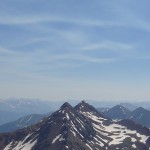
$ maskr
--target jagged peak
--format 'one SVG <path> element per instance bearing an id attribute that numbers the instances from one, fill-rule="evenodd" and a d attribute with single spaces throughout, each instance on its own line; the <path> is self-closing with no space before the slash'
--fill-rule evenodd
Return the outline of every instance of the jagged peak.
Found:
<path id="1" fill-rule="evenodd" d="M 82 100 L 81 102 L 74 107 L 75 110 L 80 113 L 80 112 L 83 113 L 83 112 L 88 113 L 95 114 L 95 115 L 100 117 L 103 118 L 108 119 L 108 118 L 103 116 L 100 112 L 98 112 L 96 108 L 86 102 L 87 101 Z"/>
<path id="2" fill-rule="evenodd" d="M 59 110 L 56 111 L 51 115 L 49 119 L 53 119 L 53 118 L 57 119 L 58 118 L 62 118 L 63 120 L 63 117 L 67 115 L 68 118 L 69 114 L 74 114 L 74 108 L 67 102 L 66 102 L 63 104 L 62 105 Z"/>
<path id="3" fill-rule="evenodd" d="M 78 104 L 83 105 L 89 104 L 84 100 L 83 100 Z"/>
<path id="4" fill-rule="evenodd" d="M 82 110 L 93 111 L 97 111 L 94 107 L 86 102 L 86 101 L 83 100 L 73 108 L 77 109 L 75 110 Z"/>
<path id="5" fill-rule="evenodd" d="M 83 100 L 74 107 L 76 108 L 85 107 L 90 106 L 85 100 Z"/>
<path id="6" fill-rule="evenodd" d="M 87 100 L 83 100 L 79 103 L 85 104 L 89 104 L 85 101 Z"/>
<path id="7" fill-rule="evenodd" d="M 72 109 L 73 107 L 67 102 L 66 102 L 59 108 L 63 109 L 70 108 Z"/>

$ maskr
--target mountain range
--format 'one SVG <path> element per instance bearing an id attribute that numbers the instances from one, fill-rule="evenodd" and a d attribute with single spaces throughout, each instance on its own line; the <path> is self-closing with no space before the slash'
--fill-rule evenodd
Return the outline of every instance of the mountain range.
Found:
<path id="1" fill-rule="evenodd" d="M 24 128 L 25 127 L 32 125 L 37 123 L 45 117 L 48 115 L 44 114 L 46 115 L 42 114 L 30 114 L 32 115 L 28 115 L 20 118 L 14 121 L 1 125 L 0 126 L 0 132 L 8 132 L 13 131 Z"/>
<path id="2" fill-rule="evenodd" d="M 112 119 L 124 119 L 129 115 L 131 111 L 128 109 L 120 105 L 117 105 L 111 108 L 112 109 L 106 110 L 104 113 L 103 111 L 104 114 Z"/>
<path id="3" fill-rule="evenodd" d="M 150 111 L 145 109 L 141 107 L 138 108 L 133 111 L 132 111 L 127 108 L 126 108 L 120 104 L 121 105 L 117 105 L 111 108 L 97 108 L 97 112 L 98 111 L 106 117 L 110 118 L 111 119 L 117 120 L 128 119 L 132 120 L 137 123 L 147 127 L 150 128 L 150 120 L 149 115 L 150 117 Z M 33 114 L 22 117 L 14 121 L 10 122 L 0 125 L 0 132 L 7 132 L 14 131 L 18 129 L 21 129 L 28 126 L 36 124 L 38 122 L 45 117 L 51 114 L 53 112 L 51 112 L 47 114 Z M 129 106 L 131 105 L 126 105 Z"/>
<path id="4" fill-rule="evenodd" d="M 145 126 L 149 128 L 150 128 L 150 111 L 145 109 L 141 107 L 138 108 L 130 113 L 127 117 L 127 119 L 130 119 L 137 123 Z"/>
<path id="5" fill-rule="evenodd" d="M 59 102 L 54 102 L 41 100 L 25 99 L 9 99 L 5 100 L 0 100 L 0 125 L 13 121 L 25 116 L 32 114 L 45 114 L 50 112 L 53 111 L 57 110 L 62 103 L 63 105 L 63 102 L 57 101 Z"/>
<path id="6" fill-rule="evenodd" d="M 97 111 L 94 107 L 83 101 L 73 108 L 69 103 L 65 103 L 61 106 L 59 110 L 56 111 L 38 123 L 32 126 L 27 127 L 10 133 L 4 133 L 0 134 L 0 149 L 3 150 L 63 150 L 117 150 L 115 149 L 124 150 L 149 150 L 150 146 L 150 130 L 147 128 L 140 125 L 136 124 L 132 121 L 127 119 L 119 121 L 114 121 L 104 116 Z"/>
<path id="7" fill-rule="evenodd" d="M 150 128 L 150 111 L 145 109 L 141 107 L 139 107 L 132 111 L 127 108 L 125 108 L 125 107 L 121 105 L 117 105 L 113 107 L 108 110 L 104 111 L 103 114 L 103 115 L 115 120 L 129 119 L 137 123 L 147 127 Z"/>

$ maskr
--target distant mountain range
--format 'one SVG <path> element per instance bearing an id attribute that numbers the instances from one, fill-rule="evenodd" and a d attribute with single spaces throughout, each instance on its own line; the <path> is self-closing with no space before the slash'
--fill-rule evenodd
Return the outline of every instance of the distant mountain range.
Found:
<path id="1" fill-rule="evenodd" d="M 104 115 L 112 119 L 119 120 L 125 119 L 129 119 L 137 123 L 147 127 L 150 128 L 150 111 L 145 109 L 141 107 L 134 109 L 136 110 L 131 111 L 123 106 L 121 105 L 117 105 L 113 107 L 108 110 L 104 111 L 103 114 Z"/>
<path id="2" fill-rule="evenodd" d="M 54 111 L 59 108 L 59 106 L 64 102 L 54 102 L 38 100 L 22 99 L 9 99 L 7 100 L 0 100 L 0 125 L 6 123 L 19 119 L 21 117 L 31 114 L 43 114 L 48 113 L 52 111 Z"/>
<path id="3" fill-rule="evenodd" d="M 127 119 L 130 119 L 137 123 L 138 123 L 147 127 L 150 128 L 150 111 L 145 109 L 141 107 L 138 108 L 129 114 L 129 116 L 127 116 Z"/>
<path id="4" fill-rule="evenodd" d="M 120 103 L 120 105 L 126 108 L 131 111 L 132 111 L 138 108 L 138 106 L 128 103 Z"/>
<path id="5" fill-rule="evenodd" d="M 21 117 L 26 115 L 26 113 L 19 112 L 15 112 L 3 111 L 0 110 L 0 125 L 8 122 L 13 121 Z"/>
<path id="6" fill-rule="evenodd" d="M 24 128 L 25 127 L 32 125 L 37 123 L 45 117 L 48 115 L 36 114 L 32 114 L 27 116 L 17 119 L 19 120 L 14 121 L 1 125 L 0 126 L 0 132 L 8 132 L 13 131 Z"/>
<path id="7" fill-rule="evenodd" d="M 129 115 L 131 111 L 128 109 L 120 105 L 117 105 L 108 110 L 104 112 L 104 114 L 112 119 L 124 119 Z"/>
<path id="8" fill-rule="evenodd" d="M 14 100 L 10 100 L 3 102 L 4 101 L 0 101 L 0 102 L 5 105 L 0 105 L 0 109 L 1 107 L 2 111 L 0 111 L 0 124 L 1 122 L 0 128 L 0 132 L 4 132 L 15 131 L 15 130 L 35 124 L 39 121 L 44 117 L 47 115 L 43 114 L 36 114 L 28 115 L 31 114 L 33 112 L 45 112 L 56 109 L 58 106 L 59 102 L 52 103 L 52 102 L 36 100 L 24 100 L 16 99 Z M 101 108 L 97 108 L 98 111 L 105 116 L 109 117 L 111 119 L 117 120 L 126 119 L 130 119 L 137 123 L 145 126 L 149 128 L 150 128 L 150 121 L 149 117 L 150 115 L 150 111 L 143 108 L 140 108 L 140 109 L 133 105 L 128 103 L 122 103 L 119 105 L 117 105 L 111 108 L 104 108 L 106 107 Z M 11 112 L 6 112 L 9 110 Z M 133 110 L 135 111 L 130 111 Z M 29 119 L 30 117 L 30 121 Z"/>
<path id="9" fill-rule="evenodd" d="M 49 112 L 52 110 L 54 111 L 55 110 L 59 108 L 60 104 L 60 103 L 64 103 L 62 102 L 56 102 L 58 101 L 54 102 L 41 100 L 25 99 L 9 99 L 7 100 L 0 100 L 0 109 L 1 111 L 14 112 L 18 112 L 32 114 L 32 113 L 41 114 Z"/>
<path id="10" fill-rule="evenodd" d="M 97 108 L 98 111 L 102 113 L 107 111 L 111 108 Z"/>
<path id="11" fill-rule="evenodd" d="M 27 115 L 34 114 L 44 114 L 53 111 L 57 110 L 59 107 L 61 105 L 65 102 L 63 101 L 49 101 L 34 99 L 29 99 L 19 98 L 21 99 L 13 98 L 9 98 L 11 99 L 0 100 L 0 125 L 16 120 Z M 104 102 L 92 101 L 93 105 L 97 106 L 95 107 L 103 106 L 101 107 L 109 106 L 109 107 L 117 103 L 111 102 Z M 70 103 L 74 106 L 74 105 L 79 102 L 76 100 L 69 100 Z"/>
<path id="12" fill-rule="evenodd" d="M 94 107 L 83 101 L 73 108 L 69 103 L 64 103 L 60 108 L 60 109 L 56 111 L 51 115 L 47 117 L 35 125 L 24 128 L 12 133 L 6 133 L 0 134 L 0 149 L 3 150 L 118 150 L 149 150 L 150 146 L 150 130 L 147 128 L 137 124 L 130 120 L 115 121 L 115 122 L 99 113 Z"/>
<path id="13" fill-rule="evenodd" d="M 0 100 L 0 125 L 13 121 L 25 116 L 32 114 L 45 114 L 58 109 L 60 105 L 61 105 L 65 102 L 63 101 L 49 101 L 34 99 L 26 99 L 20 98 L 22 99 L 13 98 L 9 98 L 11 99 Z M 114 102 L 110 102 L 106 103 L 102 102 L 92 101 L 92 103 L 96 106 L 101 106 L 105 105 L 111 106 L 115 103 Z M 74 106 L 74 105 L 79 102 L 76 100 L 69 100 L 72 105 Z"/>
<path id="14" fill-rule="evenodd" d="M 41 116 L 46 113 L 51 112 L 49 111 L 54 111 L 59 108 L 59 107 L 63 102 L 58 101 L 54 102 L 50 101 L 46 101 L 27 99 L 10 99 L 6 100 L 0 100 L 0 132 L 7 131 L 13 131 L 29 125 L 35 124 L 37 122 L 34 119 L 28 124 L 25 122 L 19 125 L 17 120 L 25 116 L 27 116 L 31 114 L 41 114 Z M 139 103 L 135 103 L 135 105 L 127 103 L 121 103 L 119 106 L 117 105 L 111 108 L 109 108 L 106 106 L 111 106 L 116 103 L 110 103 L 110 105 L 107 101 L 104 105 L 104 102 L 99 102 L 93 101 L 92 103 L 97 107 L 101 105 L 106 107 L 98 108 L 98 111 L 110 118 L 113 119 L 130 119 L 140 124 L 150 128 L 150 121 L 149 117 L 150 115 L 150 111 L 143 108 L 144 109 L 140 112 L 137 106 L 138 105 L 144 106 L 148 108 L 149 106 L 149 102 Z M 74 105 L 76 101 L 70 102 Z M 11 126 L 11 128 L 8 127 Z"/>

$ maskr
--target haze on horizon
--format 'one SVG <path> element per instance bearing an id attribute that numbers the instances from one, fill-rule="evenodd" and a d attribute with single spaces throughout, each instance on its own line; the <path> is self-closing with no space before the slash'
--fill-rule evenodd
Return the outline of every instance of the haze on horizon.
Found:
<path id="1" fill-rule="evenodd" d="M 135 101 L 150 100 L 150 46 L 149 42 L 150 38 L 150 16 L 149 1 L 131 0 L 133 1 L 125 0 L 102 1 L 96 0 L 91 1 L 89 0 L 84 1 L 78 0 L 63 0 L 59 1 L 53 0 L 1 0 L 0 11 L 0 94 L 0 98 L 19 97 L 24 97 L 46 99 L 52 100 L 77 99 L 110 100 L 131 100 Z"/>

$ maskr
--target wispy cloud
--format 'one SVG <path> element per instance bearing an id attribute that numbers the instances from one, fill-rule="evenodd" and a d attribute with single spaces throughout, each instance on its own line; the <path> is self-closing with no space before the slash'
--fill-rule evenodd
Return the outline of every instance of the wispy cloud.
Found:
<path id="1" fill-rule="evenodd" d="M 3 17 L 4 16 L 0 16 L 0 24 L 7 25 L 22 25 L 33 24 L 33 25 L 37 24 L 58 22 L 59 23 L 68 23 L 73 24 L 79 26 L 84 26 L 91 27 L 89 26 L 102 27 L 119 27 L 134 26 L 130 22 L 128 23 L 122 20 L 123 21 L 117 20 L 119 21 L 114 20 L 111 21 L 107 19 L 103 20 L 105 19 L 89 19 L 80 17 L 78 18 L 73 18 L 68 16 L 58 15 L 52 15 L 54 16 L 48 15 L 44 15 L 39 14 L 35 15 L 22 15 L 18 16 L 14 15 L 10 15 Z"/>
<path id="2" fill-rule="evenodd" d="M 9 49 L 2 47 L 0 47 L 0 54 L 7 54 L 7 55 L 11 54 L 9 55 L 14 54 L 13 51 L 12 51 Z"/>
<path id="3" fill-rule="evenodd" d="M 9 15 L 5 17 L 0 16 L 0 24 L 9 25 L 29 24 L 36 24 L 50 22 L 55 22 L 59 21 L 62 22 L 60 21 L 64 22 L 65 21 L 64 18 L 62 18 L 58 16 L 59 17 L 55 16 L 51 16 L 39 15 L 31 15 L 27 16 L 29 15 L 24 16 L 26 15 L 21 16 L 23 15 L 19 16 Z"/>
<path id="4" fill-rule="evenodd" d="M 97 58 L 99 57 L 92 57 L 81 54 L 67 54 L 65 55 L 61 55 L 53 56 L 49 57 L 49 56 L 44 60 L 47 62 L 58 62 L 59 60 L 59 62 L 63 61 L 61 62 L 65 61 L 69 63 L 70 60 L 73 61 L 73 62 L 78 64 L 79 60 L 80 62 L 93 63 L 103 64 L 106 63 L 112 63 L 117 61 L 117 59 L 115 58 L 102 58 L 104 57 L 100 58 L 101 57 Z"/>
<path id="5" fill-rule="evenodd" d="M 73 24 L 79 26 L 83 26 L 101 27 L 105 28 L 109 27 L 113 28 L 111 27 L 136 28 L 143 30 L 150 31 L 150 22 L 147 20 L 142 19 L 144 18 L 138 17 L 134 14 L 134 15 L 130 13 L 128 18 L 126 17 L 121 19 L 115 20 L 109 20 L 109 18 L 104 19 L 100 19 L 96 18 L 95 19 L 91 18 L 90 19 L 86 17 L 84 18 L 81 17 L 77 18 L 73 18 L 69 16 L 59 15 L 40 15 L 42 14 L 32 15 L 29 14 L 25 15 L 19 15 L 17 16 L 12 14 L 6 14 L 6 16 L 5 17 L 1 15 L 0 16 L 0 24 L 7 25 L 24 25 L 33 24 L 33 25 L 45 23 L 55 23 L 53 22 L 64 23 Z"/>
<path id="6" fill-rule="evenodd" d="M 135 47 L 134 45 L 121 43 L 120 42 L 108 41 L 104 41 L 94 44 L 89 45 L 82 48 L 82 50 L 88 51 L 93 50 L 91 51 L 96 50 L 105 50 L 120 51 L 129 51 L 134 49 Z"/>

